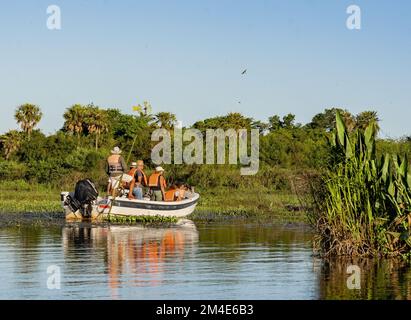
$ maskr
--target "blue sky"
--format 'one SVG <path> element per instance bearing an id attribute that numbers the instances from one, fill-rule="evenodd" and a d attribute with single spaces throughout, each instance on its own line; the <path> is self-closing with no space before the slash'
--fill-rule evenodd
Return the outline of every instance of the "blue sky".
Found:
<path id="1" fill-rule="evenodd" d="M 13 111 L 19 104 L 30 102 L 40 105 L 45 115 L 39 127 L 48 134 L 62 127 L 64 109 L 75 103 L 92 103 L 105 107 L 116 107 L 126 111 L 131 110 L 131 106 L 146 100 L 151 102 L 155 111 L 169 111 L 175 113 L 185 126 L 203 118 L 238 111 L 257 119 L 264 120 L 274 114 L 295 113 L 298 121 L 304 123 L 327 107 L 335 106 L 344 107 L 355 113 L 365 109 L 377 110 L 382 120 L 381 127 L 383 136 L 395 137 L 410 134 L 411 102 L 411 1 L 399 1 L 337 1 L 314 0 L 266 1 L 217 0 L 203 1 L 101 1 L 94 0 L 46 1 L 2 1 L 0 5 L 0 107 L 3 113 L 0 119 L 0 133 L 17 126 L 13 119 Z M 346 29 L 346 8 L 351 4 L 359 5 L 362 11 L 362 29 L 357 32 Z M 46 8 L 53 3 L 59 5 L 62 13 L 62 30 L 51 31 L 46 28 L 47 17 Z M 244 77 L 240 73 L 247 68 L 248 72 Z"/>

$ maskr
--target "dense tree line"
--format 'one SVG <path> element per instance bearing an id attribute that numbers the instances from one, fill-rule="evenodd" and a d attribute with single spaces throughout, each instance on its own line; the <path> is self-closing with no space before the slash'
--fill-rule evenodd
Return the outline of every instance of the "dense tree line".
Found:
<path id="1" fill-rule="evenodd" d="M 42 117 L 41 108 L 32 104 L 24 104 L 15 110 L 15 119 L 21 130 L 12 130 L 0 136 L 0 178 L 4 180 L 22 179 L 36 183 L 45 183 L 61 186 L 72 185 L 77 178 L 90 177 L 105 186 L 104 161 L 112 147 L 118 145 L 128 153 L 136 137 L 132 160 L 143 159 L 150 166 L 151 150 L 155 143 L 151 141 L 151 134 L 157 127 L 172 131 L 178 120 L 174 114 L 167 112 L 152 113 L 152 108 L 148 101 L 144 103 L 133 107 L 134 114 L 125 114 L 116 109 L 105 109 L 92 104 L 86 105 L 75 104 L 65 110 L 63 127 L 54 134 L 48 136 L 36 129 Z M 237 166 L 221 165 L 209 166 L 189 165 L 167 166 L 169 179 L 184 179 L 195 185 L 207 187 L 227 186 L 232 187 L 255 187 L 262 186 L 273 189 L 287 189 L 291 178 L 305 171 L 316 171 L 330 161 L 326 136 L 334 126 L 336 110 L 340 111 L 348 130 L 365 127 L 369 122 L 379 120 L 376 112 L 366 111 L 354 116 L 346 110 L 332 108 L 314 116 L 311 122 L 304 124 L 296 123 L 294 114 L 289 114 L 282 116 L 274 115 L 265 122 L 247 117 L 239 113 L 230 113 L 196 122 L 193 126 L 203 132 L 208 129 L 241 129 L 258 129 L 260 133 L 260 171 L 256 176 L 244 177 L 240 176 Z M 388 151 L 410 153 L 411 144 L 407 138 L 399 141 L 380 140 L 378 147 Z"/>

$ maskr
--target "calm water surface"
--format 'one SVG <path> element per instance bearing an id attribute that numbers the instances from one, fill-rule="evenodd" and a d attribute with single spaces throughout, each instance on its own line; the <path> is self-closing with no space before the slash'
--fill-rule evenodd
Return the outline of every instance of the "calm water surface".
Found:
<path id="1" fill-rule="evenodd" d="M 117 226 L 67 225 L 63 227 L 45 227 L 37 226 L 9 227 L 0 229 L 0 299 L 246 299 L 411 299 L 411 274 L 410 269 L 390 261 L 348 261 L 344 260 L 324 261 L 312 256 L 310 229 L 303 226 L 236 222 L 214 223 L 188 223 L 183 226 L 168 228 L 146 228 L 139 226 Z M 355 263 L 361 267 L 361 290 L 351 290 L 347 289 L 347 266 Z M 48 290 L 47 285 L 49 275 L 47 271 L 50 266 L 59 266 L 61 273 L 61 290 Z"/>

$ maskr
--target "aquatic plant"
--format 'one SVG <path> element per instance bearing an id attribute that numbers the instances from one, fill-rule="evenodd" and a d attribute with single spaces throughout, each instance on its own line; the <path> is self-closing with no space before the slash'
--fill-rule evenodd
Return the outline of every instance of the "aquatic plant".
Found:
<path id="1" fill-rule="evenodd" d="M 365 129 L 361 128 L 349 133 L 340 114 L 336 113 L 336 128 L 329 136 L 330 158 L 330 165 L 320 177 L 311 184 L 314 203 L 313 209 L 309 214 L 309 220 L 316 229 L 317 233 L 314 243 L 317 251 L 325 255 L 377 256 L 381 255 L 390 256 L 400 255 L 407 256 L 411 247 L 410 227 L 411 223 L 411 180 L 408 167 L 408 160 L 406 156 L 392 155 L 387 154 L 378 156 L 376 150 L 376 136 L 377 130 L 376 123 L 372 122 Z"/>
<path id="2" fill-rule="evenodd" d="M 130 216 L 112 215 L 108 215 L 104 217 L 103 217 L 105 221 L 115 224 L 165 224 L 170 223 L 170 224 L 178 222 L 178 218 L 174 217 L 156 216 Z"/>

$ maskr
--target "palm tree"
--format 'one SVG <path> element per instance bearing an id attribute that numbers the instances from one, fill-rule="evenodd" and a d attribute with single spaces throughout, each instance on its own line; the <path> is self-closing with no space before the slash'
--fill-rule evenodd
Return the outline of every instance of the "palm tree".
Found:
<path id="1" fill-rule="evenodd" d="M 168 112 L 160 112 L 155 115 L 155 123 L 162 128 L 169 130 L 173 129 L 176 123 L 177 123 L 177 119 L 175 114 Z"/>
<path id="2" fill-rule="evenodd" d="M 0 141 L 2 145 L 4 155 L 5 155 L 6 160 L 10 159 L 11 155 L 19 149 L 21 145 L 21 133 L 16 130 L 12 130 L 0 137 Z"/>
<path id="3" fill-rule="evenodd" d="M 95 146 L 97 152 L 99 145 L 99 139 L 102 133 L 108 132 L 109 128 L 109 118 L 106 110 L 102 110 L 97 107 L 91 106 L 87 106 L 87 113 L 86 124 L 89 134 L 96 134 Z"/>
<path id="4" fill-rule="evenodd" d="M 30 140 L 32 131 L 37 125 L 40 121 L 43 115 L 40 108 L 38 106 L 31 104 L 25 104 L 18 107 L 15 113 L 15 118 L 22 129 L 27 135 L 29 140 Z"/>
<path id="5" fill-rule="evenodd" d="M 345 110 L 344 109 L 341 113 L 341 116 L 345 124 L 347 131 L 352 133 L 356 126 L 356 121 L 354 116 L 349 112 Z"/>
<path id="6" fill-rule="evenodd" d="M 378 132 L 380 128 L 378 124 L 380 120 L 376 111 L 366 111 L 359 113 L 356 117 L 356 128 L 363 130 L 365 130 L 370 123 L 374 122 L 376 126 L 376 131 Z"/>
<path id="7" fill-rule="evenodd" d="M 67 109 L 67 110 L 64 114 L 65 123 L 64 124 L 64 129 L 72 133 L 77 135 L 78 145 L 77 143 L 78 148 L 80 146 L 80 142 L 81 134 L 83 133 L 84 129 L 86 114 L 85 109 L 82 105 L 78 104 L 76 104 L 71 107 Z"/>

